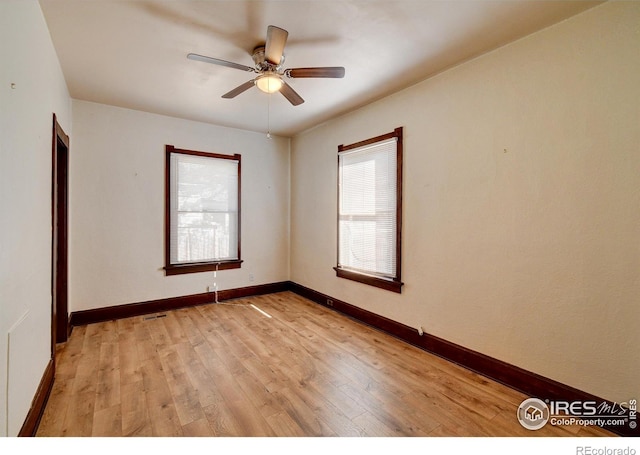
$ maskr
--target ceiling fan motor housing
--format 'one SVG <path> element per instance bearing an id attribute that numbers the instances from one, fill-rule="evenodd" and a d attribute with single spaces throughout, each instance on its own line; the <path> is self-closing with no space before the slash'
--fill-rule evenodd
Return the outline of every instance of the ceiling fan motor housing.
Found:
<path id="1" fill-rule="evenodd" d="M 285 60 L 285 56 L 283 53 L 280 61 L 277 65 L 270 62 L 266 60 L 265 53 L 265 45 L 259 45 L 254 48 L 252 53 L 252 57 L 256 68 L 259 72 L 266 71 L 279 71 Z"/>

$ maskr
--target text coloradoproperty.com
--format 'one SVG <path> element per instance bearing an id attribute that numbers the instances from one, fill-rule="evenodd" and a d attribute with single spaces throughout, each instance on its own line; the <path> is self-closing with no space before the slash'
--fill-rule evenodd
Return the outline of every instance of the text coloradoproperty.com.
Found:
<path id="1" fill-rule="evenodd" d="M 573 426 L 571 425 L 590 426 L 624 426 L 627 422 L 627 418 L 587 418 L 565 417 L 553 417 L 548 421 L 553 425 L 566 425 Z"/>

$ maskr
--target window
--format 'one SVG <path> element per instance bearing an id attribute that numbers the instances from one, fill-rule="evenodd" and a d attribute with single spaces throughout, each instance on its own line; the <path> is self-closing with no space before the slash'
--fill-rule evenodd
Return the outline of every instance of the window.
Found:
<path id="1" fill-rule="evenodd" d="M 396 292 L 401 293 L 401 231 L 402 209 L 402 128 L 396 128 L 393 132 L 347 146 L 341 145 L 338 149 L 338 260 L 335 269 L 338 276 Z"/>
<path id="2" fill-rule="evenodd" d="M 241 267 L 240 250 L 240 177 L 241 159 L 240 155 L 225 155 L 177 149 L 167 144 L 166 149 L 165 232 L 165 273 L 169 275 L 236 268 Z"/>

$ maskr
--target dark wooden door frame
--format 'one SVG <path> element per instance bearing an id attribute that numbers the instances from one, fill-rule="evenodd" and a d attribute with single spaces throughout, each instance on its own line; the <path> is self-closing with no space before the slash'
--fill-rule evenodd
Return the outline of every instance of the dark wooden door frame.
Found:
<path id="1" fill-rule="evenodd" d="M 54 113 L 53 118 L 52 156 L 52 324 L 51 328 L 52 334 L 52 358 L 55 359 L 56 344 L 67 341 L 69 335 L 68 290 L 68 227 L 69 139 L 60 126 Z"/>

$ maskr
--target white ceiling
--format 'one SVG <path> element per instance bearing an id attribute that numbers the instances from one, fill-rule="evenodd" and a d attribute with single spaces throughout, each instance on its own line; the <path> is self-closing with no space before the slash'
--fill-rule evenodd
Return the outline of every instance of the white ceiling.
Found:
<path id="1" fill-rule="evenodd" d="M 243 129 L 292 136 L 308 128 L 424 79 L 445 69 L 576 14 L 601 2 L 576 1 L 402 0 L 266 0 L 260 1 L 220 0 L 39 0 L 71 94 L 73 98 Z M 252 73 L 186 59 L 187 53 L 196 53 L 253 67 L 251 52 L 256 45 L 265 41 L 267 25 L 275 25 L 289 31 L 284 68 L 323 66 L 345 66 L 347 75 L 342 79 L 289 79 L 288 83 L 305 99 L 305 103 L 294 107 L 280 94 L 266 95 L 254 87 L 232 99 L 222 99 L 220 95 L 253 78 Z"/>

